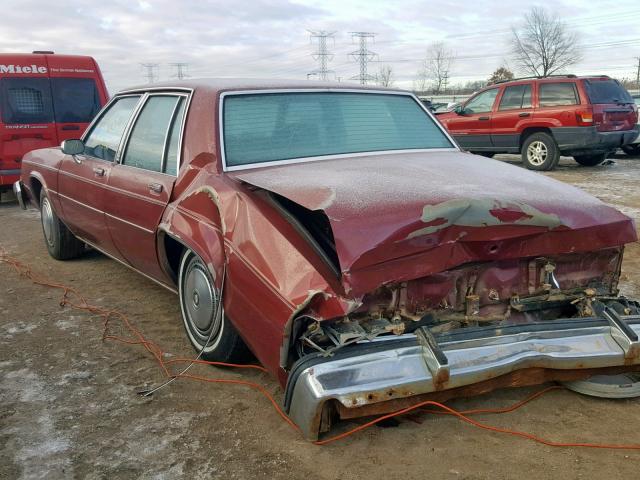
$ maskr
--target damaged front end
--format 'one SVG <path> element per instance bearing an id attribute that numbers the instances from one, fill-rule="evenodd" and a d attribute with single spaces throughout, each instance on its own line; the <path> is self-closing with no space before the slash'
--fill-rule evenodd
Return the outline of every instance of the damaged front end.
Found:
<path id="1" fill-rule="evenodd" d="M 363 297 L 359 308 L 339 319 L 319 320 L 312 307 L 299 317 L 294 327 L 296 361 L 290 372 L 286 394 L 286 406 L 290 415 L 309 439 L 314 439 L 336 419 L 392 412 L 425 399 L 444 399 L 459 395 L 479 394 L 499 387 L 533 384 L 551 380 L 572 380 L 618 369 L 640 369 L 640 303 L 618 296 L 617 287 L 623 248 L 613 248 L 595 252 L 470 264 L 431 276 L 381 287 Z"/>

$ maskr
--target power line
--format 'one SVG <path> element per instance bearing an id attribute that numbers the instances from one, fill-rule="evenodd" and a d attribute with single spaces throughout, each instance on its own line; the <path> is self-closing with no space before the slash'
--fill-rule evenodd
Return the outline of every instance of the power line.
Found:
<path id="1" fill-rule="evenodd" d="M 328 70 L 328 62 L 333 59 L 333 54 L 328 51 L 327 46 L 327 39 L 329 38 L 334 39 L 335 32 L 327 32 L 323 30 L 319 31 L 311 31 L 309 30 L 311 42 L 316 38 L 318 45 L 318 50 L 311 56 L 319 63 L 319 67 L 308 74 L 307 77 L 311 75 L 317 75 L 319 80 L 324 81 L 328 81 L 328 74 L 334 74 L 335 72 L 331 70 Z"/>
<path id="2" fill-rule="evenodd" d="M 146 71 L 144 75 L 143 76 L 147 79 L 147 83 L 154 83 L 154 82 L 157 78 L 157 74 L 155 73 L 155 69 L 157 69 L 159 65 L 156 63 L 141 63 L 141 65 Z"/>
<path id="3" fill-rule="evenodd" d="M 175 68 L 176 68 L 176 73 L 171 77 L 177 78 L 180 80 L 190 76 L 184 71 L 188 68 L 189 63 L 176 62 L 178 63 L 170 63 L 169 65 Z"/>
<path id="4" fill-rule="evenodd" d="M 365 85 L 370 80 L 375 80 L 375 77 L 367 73 L 367 64 L 377 58 L 377 54 L 369 49 L 367 43 L 369 39 L 373 40 L 376 34 L 369 32 L 352 32 L 352 40 L 358 39 L 359 45 L 359 50 L 349 53 L 349 58 L 359 64 L 359 75 L 350 78 L 359 81 L 360 84 Z"/>

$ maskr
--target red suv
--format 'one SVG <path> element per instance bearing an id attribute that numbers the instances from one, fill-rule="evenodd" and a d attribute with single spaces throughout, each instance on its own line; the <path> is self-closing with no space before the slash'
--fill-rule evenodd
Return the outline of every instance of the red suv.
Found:
<path id="1" fill-rule="evenodd" d="M 602 163 L 609 153 L 634 141 L 638 134 L 638 108 L 629 94 L 619 82 L 607 76 L 577 77 L 573 75 L 539 78 L 527 78 L 491 85 L 478 92 L 453 111 L 438 115 L 438 119 L 451 132 L 462 148 L 478 154 L 490 157 L 497 153 L 520 153 L 527 168 L 535 170 L 552 170 L 557 164 L 561 154 L 571 156 L 581 165 L 592 166 Z"/>

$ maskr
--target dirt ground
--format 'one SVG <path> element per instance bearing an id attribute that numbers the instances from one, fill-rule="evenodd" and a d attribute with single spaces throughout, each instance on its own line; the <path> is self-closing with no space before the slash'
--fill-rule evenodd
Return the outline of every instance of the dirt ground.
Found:
<path id="1" fill-rule="evenodd" d="M 255 478 L 355 479 L 402 478 L 500 479 L 505 478 L 638 478 L 640 452 L 547 447 L 517 438 L 481 430 L 449 417 L 425 415 L 411 421 L 404 419 L 394 428 L 373 427 L 345 440 L 321 448 L 308 443 L 279 418 L 265 398 L 245 387 L 180 380 L 146 400 L 135 393 L 158 383 L 163 379 L 156 364 L 142 348 L 101 341 L 102 322 L 91 315 L 58 306 L 59 292 L 33 284 L 0 263 L 0 479 L 73 478 L 92 479 Z M 125 311 L 139 329 L 173 355 L 192 356 L 193 352 L 185 339 L 176 296 L 97 252 L 77 260 L 59 263 L 47 255 L 36 210 L 22 212 L 6 194 L 0 206 L 0 247 L 51 279 L 80 289 L 92 303 Z M 564 391 L 554 391 L 515 412 L 497 416 L 480 416 L 480 420 L 561 441 L 640 443 L 640 400 L 599 400 Z M 612 204 L 640 222 L 640 160 L 619 156 L 612 165 L 584 169 L 568 158 L 549 176 L 576 185 Z M 507 406 L 537 389 L 502 390 L 475 399 L 461 399 L 450 403 L 455 409 Z M 622 281 L 623 293 L 640 298 L 640 246 L 628 246 Z M 282 389 L 266 374 L 246 372 L 239 373 L 205 367 L 193 371 L 211 376 L 259 381 L 281 401 Z M 500 156 L 510 162 L 516 157 Z"/>

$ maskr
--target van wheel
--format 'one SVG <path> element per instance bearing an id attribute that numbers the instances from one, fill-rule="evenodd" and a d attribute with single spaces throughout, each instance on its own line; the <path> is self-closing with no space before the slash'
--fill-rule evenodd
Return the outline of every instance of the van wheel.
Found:
<path id="1" fill-rule="evenodd" d="M 555 141 L 551 135 L 542 132 L 532 134 L 526 138 L 523 144 L 521 156 L 523 162 L 528 169 L 542 171 L 546 171 L 554 169 L 559 162 L 560 157 L 560 153 Z"/>
<path id="2" fill-rule="evenodd" d="M 635 143 L 637 144 L 633 144 L 625 145 L 621 147 L 624 152 L 628 155 L 631 156 L 635 156 L 640 155 L 640 143 Z"/>
<path id="3" fill-rule="evenodd" d="M 224 313 L 220 289 L 215 286 L 214 278 L 203 260 L 191 250 L 186 250 L 181 259 L 179 273 L 179 297 L 183 322 L 188 337 L 195 350 L 202 353 L 201 358 L 208 361 L 231 363 L 240 363 L 251 359 L 251 354 L 236 330 Z"/>
<path id="4" fill-rule="evenodd" d="M 599 154 L 581 155 L 574 156 L 574 160 L 581 165 L 586 166 L 595 166 L 601 164 L 607 157 L 607 153 L 597 153 Z"/>
<path id="5" fill-rule="evenodd" d="M 46 246 L 51 257 L 58 260 L 66 260 L 78 257 L 83 253 L 85 247 L 84 243 L 77 239 L 57 216 L 53 210 L 51 203 L 44 189 L 42 189 L 40 197 L 40 202 L 41 222 Z"/>

